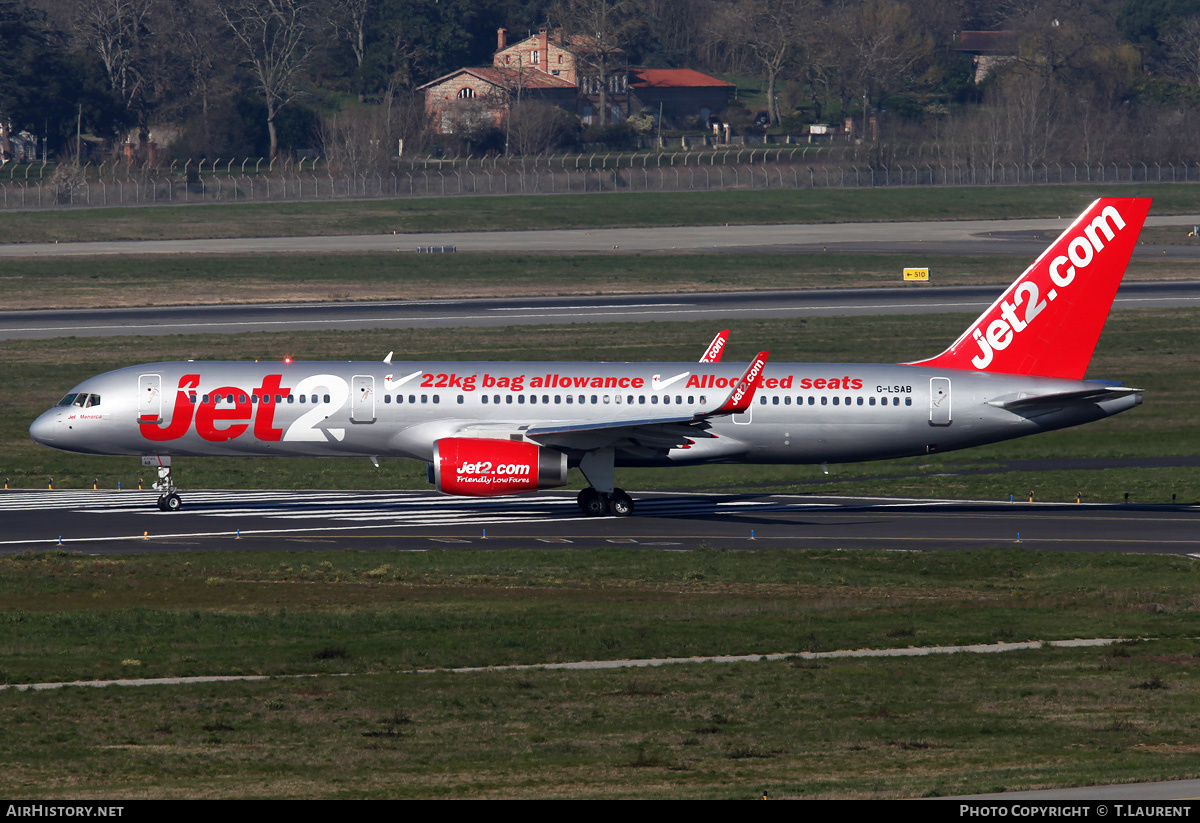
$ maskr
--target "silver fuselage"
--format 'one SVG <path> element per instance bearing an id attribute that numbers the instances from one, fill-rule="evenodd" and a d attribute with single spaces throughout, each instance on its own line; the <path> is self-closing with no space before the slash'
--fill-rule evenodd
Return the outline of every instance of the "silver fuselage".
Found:
<path id="1" fill-rule="evenodd" d="M 742 374 L 745 365 L 697 363 L 427 362 L 185 362 L 138 365 L 88 378 L 70 391 L 88 403 L 59 405 L 42 414 L 30 427 L 33 438 L 50 447 L 89 454 L 199 456 L 380 456 L 432 461 L 435 441 L 450 436 L 489 436 L 520 440 L 523 431 L 537 424 L 638 419 L 711 411 L 719 407 Z M 1074 392 L 1096 384 L 1081 381 L 883 364 L 771 363 L 748 412 L 711 419 L 711 437 L 682 448 L 630 450 L 615 442 L 617 466 L 655 466 L 714 462 L 796 464 L 833 463 L 895 458 L 959 449 L 1090 422 L 1140 404 L 1139 394 L 1018 412 L 988 404 L 997 398 Z M 541 439 L 541 443 L 567 452 L 574 466 L 583 450 L 604 447 L 602 431 L 592 441 Z"/>

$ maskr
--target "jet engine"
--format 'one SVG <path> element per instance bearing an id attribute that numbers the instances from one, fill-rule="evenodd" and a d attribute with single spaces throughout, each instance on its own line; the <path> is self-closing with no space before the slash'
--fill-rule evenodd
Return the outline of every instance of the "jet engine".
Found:
<path id="1" fill-rule="evenodd" d="M 531 442 L 493 439 L 451 437 L 436 440 L 433 451 L 433 481 L 440 492 L 456 495 L 480 497 L 505 495 L 560 486 L 566 482 L 568 469 L 566 454 Z"/>

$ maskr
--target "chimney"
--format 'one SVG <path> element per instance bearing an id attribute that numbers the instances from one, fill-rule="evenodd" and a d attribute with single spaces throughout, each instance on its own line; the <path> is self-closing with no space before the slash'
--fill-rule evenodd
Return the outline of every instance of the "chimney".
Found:
<path id="1" fill-rule="evenodd" d="M 549 33 L 547 27 L 541 27 L 539 36 L 540 38 L 539 48 L 541 52 L 541 64 L 542 70 L 548 73 L 550 72 L 549 61 Z"/>
<path id="2" fill-rule="evenodd" d="M 500 27 L 497 31 L 497 51 L 501 51 L 505 49 L 507 44 L 506 41 L 506 28 Z"/>

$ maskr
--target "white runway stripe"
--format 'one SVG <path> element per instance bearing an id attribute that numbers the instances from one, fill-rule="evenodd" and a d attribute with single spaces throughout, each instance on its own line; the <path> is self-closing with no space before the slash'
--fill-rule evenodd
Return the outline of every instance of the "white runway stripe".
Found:
<path id="1" fill-rule="evenodd" d="M 0 511 L 75 511 L 102 514 L 144 515 L 155 518 L 205 517 L 226 521 L 255 518 L 285 521 L 307 520 L 364 523 L 389 523 L 406 527 L 584 519 L 575 505 L 573 493 L 481 499 L 434 496 L 417 492 L 376 493 L 366 492 L 256 491 L 183 491 L 184 509 L 178 513 L 165 514 L 156 508 L 157 491 L 80 490 L 9 490 L 0 496 Z M 637 501 L 637 513 L 648 516 L 694 516 L 703 513 L 792 510 L 827 507 L 833 504 L 794 503 L 727 499 L 717 496 L 644 497 Z"/>

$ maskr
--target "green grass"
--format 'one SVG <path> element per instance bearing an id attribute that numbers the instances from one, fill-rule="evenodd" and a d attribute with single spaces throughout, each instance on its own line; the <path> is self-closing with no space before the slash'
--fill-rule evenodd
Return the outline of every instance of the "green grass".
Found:
<path id="1" fill-rule="evenodd" d="M 5 242 L 31 242 L 364 234 L 474 230 L 499 230 L 683 225 L 808 223 L 1067 216 L 1077 214 L 1098 196 L 1147 196 L 1155 198 L 1154 215 L 1200 213 L 1200 186 L 1189 184 L 1112 184 L 1031 187 L 777 190 L 665 193 L 610 193 L 561 195 L 430 198 L 357 201 L 161 206 L 0 213 L 0 237 Z"/>
<path id="2" fill-rule="evenodd" d="M 247 672 L 315 675 L 264 682 L 0 693 L 0 784 L 11 795 L 32 798 L 360 798 L 607 797 L 611 798 L 914 797 L 1198 776 L 1200 669 L 1196 655 L 1198 565 L 1186 558 L 987 550 L 973 552 L 705 551 L 674 553 L 610 549 L 576 551 L 243 553 L 92 557 L 57 552 L 0 559 L 0 663 L 6 682 Z M 1101 650 L 1040 649 L 1002 654 L 684 665 L 650 669 L 414 674 L 410 669 L 518 662 L 895 647 L 1100 636 L 1155 639 Z"/>
<path id="3" fill-rule="evenodd" d="M 82 308 L 159 305 L 371 300 L 459 299 L 473 297 L 639 293 L 685 293 L 699 291 L 902 286 L 901 270 L 914 264 L 913 254 L 764 254 L 524 255 L 476 254 L 435 255 L 367 254 L 315 254 L 50 257 L 6 260 L 0 271 L 0 304 L 7 309 Z M 1007 285 L 1030 261 L 1018 256 L 919 256 L 919 263 L 930 266 L 934 285 L 988 284 Z M 1136 260 L 1130 267 L 1125 280 L 1163 280 L 1195 277 L 1195 266 L 1189 261 Z"/>
<path id="4" fill-rule="evenodd" d="M 1035 490 L 1036 500 L 1074 500 L 1078 491 L 1090 502 L 1117 502 L 1129 491 L 1134 502 L 1196 502 L 1200 497 L 1200 468 L 1144 469 L 941 477 L 947 472 L 994 465 L 1003 460 L 1049 457 L 1155 457 L 1200 455 L 1200 428 L 1195 413 L 1200 397 L 1194 364 L 1200 360 L 1200 315 L 1190 310 L 1125 310 L 1111 315 L 1090 369 L 1091 377 L 1117 379 L 1146 390 L 1145 403 L 1137 409 L 1090 425 L 943 455 L 830 467 L 833 479 L 872 478 L 836 486 L 814 484 L 825 476 L 814 466 L 717 466 L 620 471 L 622 485 L 627 489 L 772 490 L 1003 499 Z M 692 360 L 711 338 L 714 323 L 692 323 L 549 326 L 474 330 L 466 337 L 457 329 L 192 336 L 91 340 L 8 341 L 0 343 L 3 384 L 21 386 L 23 391 L 0 394 L 0 473 L 15 487 L 45 487 L 51 477 L 60 488 L 137 486 L 140 469 L 136 459 L 72 455 L 40 446 L 28 438 L 28 424 L 80 380 L 102 371 L 139 362 L 192 358 L 203 359 L 377 359 L 393 349 L 418 359 L 487 360 Z M 776 362 L 901 362 L 939 352 L 972 318 L 959 314 L 911 317 L 819 318 L 736 323 L 726 359 L 745 360 L 764 347 Z M 364 460 L 205 458 L 179 461 L 175 479 L 185 488 L 428 488 L 423 463 L 386 459 L 378 470 Z"/>

